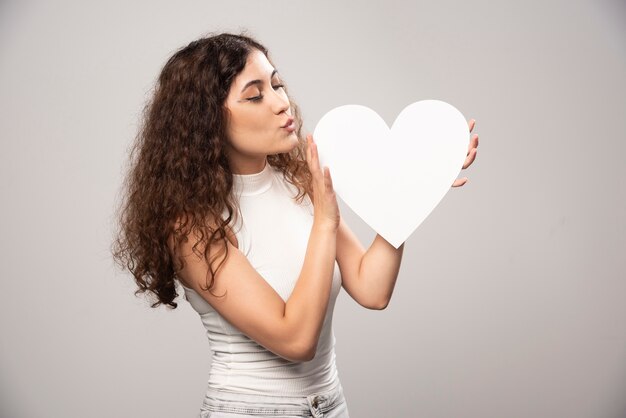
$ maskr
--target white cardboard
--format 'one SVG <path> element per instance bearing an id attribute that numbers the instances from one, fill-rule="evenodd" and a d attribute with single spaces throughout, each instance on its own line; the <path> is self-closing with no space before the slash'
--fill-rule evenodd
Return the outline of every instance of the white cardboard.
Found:
<path id="1" fill-rule="evenodd" d="M 346 105 L 335 108 L 324 115 L 316 125 L 313 135 L 314 140 L 317 144 L 321 165 L 329 167 L 336 193 L 358 216 L 397 249 L 409 237 L 443 198 L 459 174 L 466 156 L 469 143 L 469 128 L 464 116 L 453 105 L 437 100 L 422 100 L 409 105 L 400 112 L 390 130 L 382 118 L 374 111 L 367 107 L 359 105 Z"/>

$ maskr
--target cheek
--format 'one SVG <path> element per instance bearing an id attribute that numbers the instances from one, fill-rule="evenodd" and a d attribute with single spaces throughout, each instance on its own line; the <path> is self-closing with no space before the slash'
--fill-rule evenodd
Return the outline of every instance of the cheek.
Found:
<path id="1" fill-rule="evenodd" d="M 235 114 L 231 114 L 230 123 L 228 129 L 229 131 L 230 141 L 234 148 L 241 152 L 252 153 L 262 153 L 266 151 L 268 146 L 274 141 L 274 136 L 271 129 L 271 120 L 259 110 L 253 109 L 244 111 L 240 111 Z"/>
<path id="2" fill-rule="evenodd" d="M 244 134 L 248 135 L 255 132 L 261 132 L 267 128 L 267 121 L 259 110 L 253 109 L 247 109 L 244 111 L 239 112 L 231 118 L 231 130 L 235 135 L 240 134 Z"/>

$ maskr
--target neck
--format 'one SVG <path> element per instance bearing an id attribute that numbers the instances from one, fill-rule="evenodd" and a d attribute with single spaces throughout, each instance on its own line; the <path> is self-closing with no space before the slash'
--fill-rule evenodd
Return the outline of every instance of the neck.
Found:
<path id="1" fill-rule="evenodd" d="M 232 174 L 245 175 L 258 173 L 262 171 L 267 163 L 267 159 L 265 155 L 261 158 L 249 159 L 243 160 L 239 159 L 235 161 L 231 159 L 230 163 Z"/>

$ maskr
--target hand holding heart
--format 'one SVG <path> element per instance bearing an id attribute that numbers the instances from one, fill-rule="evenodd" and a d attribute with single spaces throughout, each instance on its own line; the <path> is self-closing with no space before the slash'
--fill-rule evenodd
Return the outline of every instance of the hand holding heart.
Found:
<path id="1" fill-rule="evenodd" d="M 310 133 L 307 137 L 306 157 L 308 166 L 313 178 L 312 180 L 313 196 L 310 197 L 314 207 L 314 224 L 326 228 L 333 230 L 337 230 L 340 222 L 340 215 L 330 172 L 328 167 L 321 169 L 317 151 L 317 147 Z"/>
<path id="2" fill-rule="evenodd" d="M 314 131 L 317 155 L 322 166 L 328 166 L 333 174 L 332 184 L 337 195 L 370 226 L 397 249 L 438 204 L 450 188 L 464 185 L 468 178 L 455 180 L 460 171 L 471 165 L 475 158 L 478 141 L 477 134 L 467 141 L 476 121 L 467 122 L 462 114 L 450 104 L 437 100 L 424 100 L 408 105 L 398 116 L 390 129 L 382 118 L 374 111 L 364 106 L 350 105 L 341 106 L 330 111 L 321 118 Z"/>
<path id="3" fill-rule="evenodd" d="M 471 139 L 468 149 L 467 156 L 462 169 L 465 169 L 471 165 L 475 159 L 477 153 L 478 139 L 478 135 L 474 134 Z M 463 179 L 457 179 L 452 185 L 452 187 L 457 187 L 462 186 L 468 181 L 468 177 L 464 177 Z M 472 119 L 468 122 L 470 134 L 475 126 L 475 121 L 476 120 Z"/>

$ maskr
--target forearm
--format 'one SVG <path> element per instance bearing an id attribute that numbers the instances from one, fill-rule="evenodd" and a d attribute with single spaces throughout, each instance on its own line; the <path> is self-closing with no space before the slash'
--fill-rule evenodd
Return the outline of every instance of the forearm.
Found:
<path id="1" fill-rule="evenodd" d="M 375 301 L 376 305 L 382 308 L 386 307 L 391 298 L 399 271 L 403 253 L 404 243 L 397 249 L 378 234 L 377 235 L 371 245 L 367 250 L 362 258 L 359 270 L 359 279 L 363 287 L 369 294 L 369 299 Z"/>
<path id="2" fill-rule="evenodd" d="M 285 318 L 292 325 L 294 330 L 298 335 L 297 339 L 303 345 L 315 349 L 325 317 L 330 295 L 336 255 L 336 230 L 319 226 L 314 224 L 309 239 L 302 270 L 294 288 L 285 306 Z"/>

